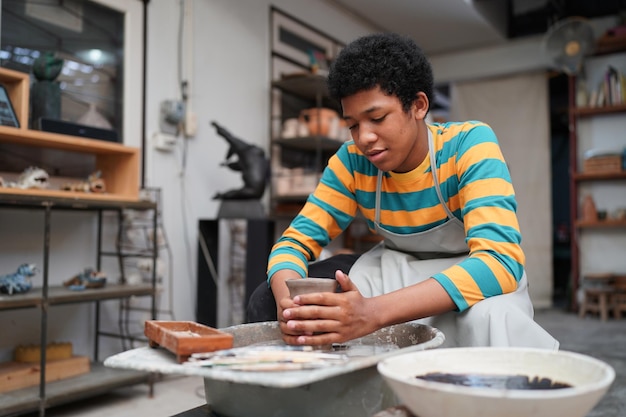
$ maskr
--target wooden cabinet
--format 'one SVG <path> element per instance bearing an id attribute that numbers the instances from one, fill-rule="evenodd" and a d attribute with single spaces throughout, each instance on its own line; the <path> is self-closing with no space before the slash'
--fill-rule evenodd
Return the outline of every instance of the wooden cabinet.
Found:
<path id="1" fill-rule="evenodd" d="M 624 167 L 623 157 L 626 146 L 626 138 L 623 133 L 626 129 L 626 101 L 623 94 L 626 90 L 620 82 L 621 99 L 616 102 L 576 104 L 576 96 L 578 84 L 574 76 L 569 78 L 570 194 L 571 236 L 571 309 L 577 309 L 585 276 L 601 274 L 622 274 L 626 269 L 623 252 L 626 242 L 626 174 Z M 607 67 L 613 67 L 626 76 L 626 52 L 615 53 L 613 49 L 610 54 L 597 55 L 589 58 L 585 64 L 586 83 L 589 89 L 598 89 L 605 80 Z M 590 168 L 589 160 L 592 151 L 598 154 L 609 154 L 614 163 L 607 165 Z M 591 198 L 599 215 L 588 217 L 583 216 L 583 200 Z"/>
<path id="2" fill-rule="evenodd" d="M 116 143 L 28 129 L 29 75 L 21 72 L 0 68 L 0 82 L 6 87 L 20 124 L 20 128 L 0 126 L 0 152 L 27 155 L 29 160 L 22 163 L 45 161 L 55 161 L 49 165 L 60 172 L 64 172 L 63 166 L 69 161 L 90 171 L 99 171 L 106 185 L 106 192 L 101 194 L 68 192 L 50 188 L 43 190 L 34 189 L 22 190 L 14 188 L 0 187 L 0 195 L 11 194 L 38 197 L 80 198 L 97 201 L 139 201 L 139 181 L 141 158 L 140 149 Z M 0 164 L 0 176 L 7 173 L 5 167 Z M 17 166 L 20 171 L 27 165 L 12 165 L 13 170 Z M 54 180 L 54 173 L 50 171 L 51 179 Z M 81 176 L 75 180 L 85 178 Z"/>
<path id="3" fill-rule="evenodd" d="M 0 126 L 0 146 L 4 150 L 15 148 L 25 149 L 28 155 L 44 155 L 49 152 L 56 158 L 62 157 L 64 161 L 89 161 L 89 166 L 101 171 L 106 187 L 106 193 L 69 192 L 57 188 L 39 189 L 22 189 L 5 186 L 0 188 L 0 209 L 7 208 L 33 211 L 44 215 L 44 225 L 41 235 L 42 247 L 39 242 L 33 242 L 33 251 L 43 247 L 43 265 L 37 265 L 43 278 L 43 284 L 21 294 L 0 294 L 0 316 L 3 311 L 35 308 L 40 310 L 40 362 L 35 368 L 40 369 L 38 386 L 0 393 L 0 416 L 13 415 L 38 410 L 43 417 L 47 407 L 96 395 L 122 386 L 151 381 L 150 374 L 131 371 L 110 370 L 101 365 L 98 353 L 100 336 L 121 337 L 121 335 L 105 333 L 100 327 L 100 302 L 106 300 L 121 300 L 133 297 L 151 297 L 151 317 L 156 319 L 156 260 L 158 250 L 156 240 L 150 253 L 138 255 L 123 253 L 121 247 L 112 253 L 104 251 L 102 213 L 106 211 L 119 212 L 128 209 L 152 212 L 153 230 L 157 230 L 157 206 L 155 202 L 141 200 L 139 196 L 139 181 L 140 157 L 139 149 L 120 144 L 31 130 L 27 129 L 28 109 L 28 75 L 0 68 L 0 82 L 6 85 L 20 122 L 20 128 Z M 110 278 L 104 288 L 73 291 L 61 285 L 50 285 L 48 265 L 52 262 L 71 262 L 71 259 L 53 259 L 50 255 L 50 232 L 54 210 L 87 210 L 97 212 L 97 270 L 103 257 L 114 256 L 120 260 L 125 256 L 139 256 L 152 258 L 153 264 L 152 282 L 133 285 L 117 282 Z M 46 382 L 46 352 L 48 325 L 48 311 L 55 306 L 73 303 L 93 303 L 95 322 L 93 327 L 85 330 L 94 334 L 94 351 L 89 373 L 60 381 Z M 17 174 L 0 163 L 0 176 Z M 0 227 L 0 238 L 12 239 L 3 231 Z M 76 265 L 78 270 L 84 265 Z M 38 323 L 30 323 L 34 328 Z"/>

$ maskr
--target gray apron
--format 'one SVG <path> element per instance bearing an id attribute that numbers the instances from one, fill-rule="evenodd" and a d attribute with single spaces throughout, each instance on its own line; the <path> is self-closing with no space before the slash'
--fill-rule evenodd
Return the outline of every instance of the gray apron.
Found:
<path id="1" fill-rule="evenodd" d="M 437 174 L 432 134 L 429 129 L 428 145 L 431 168 L 438 198 L 447 213 L 448 221 L 428 231 L 410 234 L 396 234 L 380 227 L 380 203 L 383 173 L 379 170 L 377 181 L 375 215 L 375 229 L 385 239 L 359 258 L 350 270 L 349 275 L 364 297 L 371 297 L 391 292 L 421 282 L 467 258 L 469 253 L 463 223 L 453 215 L 443 200 Z M 528 282 L 525 272 L 515 292 L 487 298 L 461 313 L 451 312 L 415 321 L 435 327 L 443 332 L 446 338 L 444 347 L 492 346 L 530 347 L 558 349 L 559 343 L 533 320 L 534 311 L 528 292 Z"/>

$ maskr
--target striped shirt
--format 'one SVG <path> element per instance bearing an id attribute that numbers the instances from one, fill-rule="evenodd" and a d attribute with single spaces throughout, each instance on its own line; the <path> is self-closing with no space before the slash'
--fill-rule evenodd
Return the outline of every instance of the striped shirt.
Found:
<path id="1" fill-rule="evenodd" d="M 463 221 L 467 244 L 470 250 L 469 256 L 457 264 L 433 276 L 451 296 L 459 311 L 463 311 L 479 301 L 492 296 L 515 291 L 524 271 L 525 256 L 520 246 L 521 238 L 516 212 L 517 204 L 509 172 L 494 132 L 487 124 L 475 121 L 429 124 L 436 151 L 436 167 L 443 199 L 454 216 Z M 274 246 L 268 260 L 268 281 L 277 270 L 291 269 L 303 277 L 307 276 L 308 262 L 315 260 L 325 246 L 347 228 L 359 210 L 365 218 L 371 231 L 375 232 L 375 196 L 378 170 L 351 141 L 345 143 L 330 160 L 315 191 L 308 198 L 306 204 Z M 438 198 L 431 170 L 430 159 L 428 155 L 418 167 L 406 173 L 385 172 L 382 183 L 380 225 L 383 229 L 399 234 L 422 232 L 447 222 L 447 215 Z"/>

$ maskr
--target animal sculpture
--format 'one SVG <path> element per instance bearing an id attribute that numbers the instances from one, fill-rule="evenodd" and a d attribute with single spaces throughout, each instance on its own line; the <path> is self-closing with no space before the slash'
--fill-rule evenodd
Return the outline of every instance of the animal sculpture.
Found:
<path id="1" fill-rule="evenodd" d="M 32 288 L 32 284 L 30 278 L 36 274 L 37 270 L 35 265 L 25 263 L 20 265 L 14 273 L 8 274 L 0 277 L 0 293 L 8 294 L 10 295 L 27 292 Z"/>
<path id="2" fill-rule="evenodd" d="M 228 142 L 229 146 L 225 161 L 220 165 L 242 173 L 244 183 L 243 187 L 216 194 L 213 198 L 224 200 L 239 200 L 260 199 L 264 193 L 269 173 L 269 162 L 265 156 L 265 152 L 259 147 L 250 144 L 234 136 L 227 130 L 214 121 L 212 124 L 216 129 L 218 134 Z M 231 159 L 234 155 L 237 159 Z"/>

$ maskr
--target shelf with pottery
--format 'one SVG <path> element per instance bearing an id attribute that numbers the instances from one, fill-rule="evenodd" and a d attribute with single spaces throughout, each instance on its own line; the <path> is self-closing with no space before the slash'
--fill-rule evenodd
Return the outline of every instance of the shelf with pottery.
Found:
<path id="1" fill-rule="evenodd" d="M 155 299 L 160 290 L 156 282 L 156 275 L 152 273 L 152 281 L 135 284 L 107 282 L 104 286 L 95 288 L 73 289 L 66 285 L 51 285 L 47 265 L 53 260 L 50 254 L 50 243 L 51 213 L 52 209 L 94 210 L 99 212 L 97 229 L 98 237 L 97 269 L 100 270 L 101 258 L 110 254 L 103 251 L 102 220 L 102 210 L 118 210 L 122 207 L 148 210 L 157 215 L 156 204 L 151 202 L 124 202 L 76 200 L 66 198 L 56 199 L 48 196 L 44 199 L 47 204 L 42 204 L 40 198 L 35 196 L 17 196 L 8 201 L 9 196 L 0 195 L 0 206 L 8 206 L 14 204 L 21 208 L 44 211 L 45 215 L 42 285 L 30 288 L 24 292 L 10 294 L 0 294 L 0 312 L 37 307 L 41 311 L 40 336 L 37 344 L 42 349 L 48 345 L 48 317 L 50 308 L 56 306 L 81 303 L 89 303 L 94 306 L 95 322 L 90 328 L 95 338 L 93 345 L 94 352 L 92 358 L 82 357 L 86 363 L 90 364 L 81 375 L 60 372 L 58 363 L 49 361 L 44 355 L 30 367 L 32 375 L 25 375 L 21 368 L 14 369 L 11 363 L 0 364 L 0 389 L 4 380 L 6 392 L 0 391 L 0 416 L 39 410 L 41 416 L 44 409 L 51 406 L 102 393 L 125 386 L 141 383 L 152 383 L 151 373 L 142 372 L 121 372 L 103 367 L 99 361 L 99 341 L 101 337 L 131 338 L 132 336 L 107 332 L 100 324 L 100 302 L 111 300 L 122 300 L 134 297 L 148 297 L 152 303 L 151 317 L 156 319 L 156 308 Z M 22 385 L 17 390 L 15 385 L 6 385 L 7 378 L 21 378 Z M 152 256 L 155 263 L 157 250 L 155 246 Z"/>
<path id="2" fill-rule="evenodd" d="M 5 176 L 5 184 L 0 187 L 0 207 L 42 211 L 44 216 L 42 285 L 21 293 L 0 294 L 0 312 L 28 308 L 40 308 L 40 336 L 37 342 L 43 353 L 48 343 L 48 311 L 50 306 L 78 303 L 93 303 L 95 310 L 95 322 L 90 331 L 95 334 L 94 353 L 88 373 L 59 381 L 50 382 L 51 375 L 47 374 L 49 363 L 44 354 L 33 367 L 36 371 L 35 383 L 31 387 L 0 393 L 0 415 L 11 415 L 38 410 L 43 417 L 47 407 L 103 393 L 119 387 L 141 383 L 152 383 L 151 374 L 143 372 L 121 372 L 103 367 L 98 360 L 99 337 L 125 337 L 105 332 L 100 326 L 100 301 L 127 299 L 131 297 L 149 297 L 151 301 L 151 317 L 156 318 L 156 296 L 158 291 L 155 270 L 150 283 L 131 284 L 107 283 L 103 288 L 87 288 L 81 291 L 72 290 L 63 286 L 51 285 L 47 266 L 50 261 L 50 234 L 53 210 L 89 210 L 97 212 L 97 238 L 98 248 L 96 269 L 100 268 L 101 258 L 110 255 L 102 250 L 103 237 L 102 212 L 108 210 L 120 213 L 123 208 L 153 212 L 153 224 L 156 229 L 157 204 L 140 198 L 139 178 L 141 158 L 139 149 L 116 143 L 28 129 L 29 111 L 29 75 L 0 67 L 0 82 L 6 89 L 20 126 L 0 126 L 0 151 L 9 156 L 11 149 L 25 151 L 29 156 L 46 155 L 62 156 L 64 161 L 71 161 L 99 171 L 105 186 L 104 193 L 68 191 L 60 189 L 39 188 L 23 189 L 9 183 L 7 178 L 19 175 L 14 167 L 0 166 L 1 176 Z M 76 179 L 52 177 L 50 183 Z M 151 258 L 156 262 L 157 250 L 156 245 L 151 252 Z M 117 256 L 123 256 L 118 249 Z"/>
<path id="3" fill-rule="evenodd" d="M 580 297 L 585 297 L 586 278 L 591 272 L 622 269 L 618 248 L 626 242 L 626 201 L 623 190 L 626 173 L 625 155 L 626 144 L 621 133 L 626 125 L 626 93 L 624 76 L 626 72 L 626 43 L 623 38 L 608 49 L 599 41 L 595 55 L 586 59 L 583 72 L 586 78 L 571 76 L 569 80 L 570 191 L 571 243 L 571 309 L 578 310 Z"/>
<path id="4" fill-rule="evenodd" d="M 296 73 L 272 82 L 272 87 L 289 97 L 295 97 L 299 100 L 293 104 L 289 101 L 288 110 L 281 110 L 277 126 L 273 122 L 272 159 L 272 213 L 285 213 L 283 204 L 303 203 L 316 186 L 327 161 L 341 146 L 349 135 L 344 123 L 338 112 L 339 108 L 338 103 L 329 97 L 325 77 L 317 74 L 307 73 Z M 285 107 L 284 96 L 280 96 L 280 105 Z"/>

